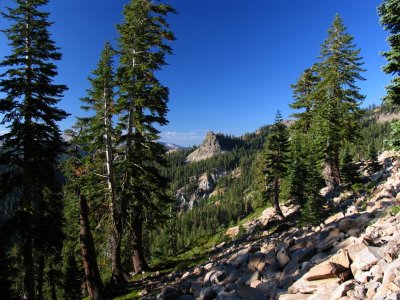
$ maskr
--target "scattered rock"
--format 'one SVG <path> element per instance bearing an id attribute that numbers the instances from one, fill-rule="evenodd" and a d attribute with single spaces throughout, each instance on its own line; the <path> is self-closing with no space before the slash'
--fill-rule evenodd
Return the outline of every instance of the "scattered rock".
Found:
<path id="1" fill-rule="evenodd" d="M 255 288 L 247 287 L 249 286 L 241 285 L 240 284 L 236 286 L 236 291 L 237 295 L 243 299 L 250 300 L 265 300 L 265 297 L 263 293 L 259 290 Z"/>
<path id="2" fill-rule="evenodd" d="M 170 286 L 167 286 L 169 287 L 164 288 L 158 298 L 164 300 L 174 300 L 179 298 L 183 293 L 178 289 L 174 287 Z"/>
<path id="3" fill-rule="evenodd" d="M 282 269 L 290 260 L 290 258 L 288 253 L 284 246 L 280 246 L 277 251 L 276 254 L 276 259 Z"/>
<path id="4" fill-rule="evenodd" d="M 354 288 L 355 284 L 354 280 L 350 280 L 344 282 L 334 290 L 333 294 L 332 292 L 331 300 L 338 300 L 342 299 L 346 295 L 348 291 Z"/>

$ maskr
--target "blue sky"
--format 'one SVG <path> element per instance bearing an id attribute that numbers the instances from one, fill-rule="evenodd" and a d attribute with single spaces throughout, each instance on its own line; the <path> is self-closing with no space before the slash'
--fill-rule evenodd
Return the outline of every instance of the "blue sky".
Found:
<path id="1" fill-rule="evenodd" d="M 381 1 L 375 0 L 212 0 L 169 0 L 179 14 L 170 16 L 169 22 L 178 39 L 172 44 L 175 53 L 167 59 L 169 63 L 159 74 L 161 81 L 170 88 L 169 124 L 161 129 L 162 140 L 185 146 L 199 144 L 208 130 L 237 135 L 257 130 L 260 126 L 271 123 L 278 108 L 287 119 L 292 112 L 288 106 L 292 99 L 291 84 L 295 83 L 300 74 L 317 60 L 321 44 L 326 37 L 326 32 L 336 12 L 342 16 L 349 32 L 355 37 L 355 43 L 361 50 L 367 71 L 363 75 L 368 80 L 358 83 L 366 97 L 365 104 L 378 103 L 385 92 L 384 87 L 391 79 L 380 71 L 385 62 L 378 52 L 388 49 L 385 40 L 387 35 L 379 24 L 376 8 Z M 81 115 L 79 98 L 85 96 L 85 91 L 88 86 L 87 78 L 95 67 L 105 41 L 115 42 L 117 36 L 115 25 L 122 21 L 122 9 L 127 0 L 54 0 L 46 8 L 55 24 L 51 27 L 52 37 L 63 53 L 63 60 L 58 63 L 60 73 L 55 81 L 68 85 L 69 89 L 59 105 L 72 115 L 60 124 L 63 130 L 74 124 L 75 116 Z M 0 35 L 0 60 L 10 52 L 5 37 Z M 12 0 L 0 0 L 0 10 L 12 4 Z M 0 17 L 0 29 L 8 28 L 7 22 Z"/>

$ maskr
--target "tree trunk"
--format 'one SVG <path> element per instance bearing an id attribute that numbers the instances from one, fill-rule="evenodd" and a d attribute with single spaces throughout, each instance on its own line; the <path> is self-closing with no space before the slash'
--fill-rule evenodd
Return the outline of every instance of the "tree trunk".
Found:
<path id="1" fill-rule="evenodd" d="M 110 238 L 110 240 L 112 251 L 112 273 L 111 277 L 113 284 L 117 286 L 126 284 L 129 277 L 129 276 L 123 269 L 121 261 L 121 240 L 117 235 L 113 234 L 112 234 Z"/>
<path id="2" fill-rule="evenodd" d="M 333 144 L 328 137 L 325 153 L 324 165 L 323 172 L 323 176 L 325 180 L 326 185 L 330 191 L 334 190 L 341 182 L 339 166 L 339 162 L 338 147 Z"/>
<path id="3" fill-rule="evenodd" d="M 38 300 L 42 300 L 43 298 L 43 289 L 44 273 L 45 259 L 43 254 L 42 252 L 39 256 L 38 261 L 38 276 L 36 292 Z"/>
<path id="4" fill-rule="evenodd" d="M 24 286 L 23 299 L 35 299 L 34 263 L 33 260 L 33 240 L 30 221 L 29 224 L 25 229 L 24 240 L 22 248 L 24 275 Z M 24 201 L 22 207 L 29 213 L 33 211 L 32 206 L 32 196 L 31 189 L 33 185 L 31 181 L 31 174 L 28 172 L 32 169 L 30 164 L 31 162 L 30 158 L 31 154 L 30 147 L 32 143 L 30 134 L 24 138 L 24 173 L 25 180 L 23 188 L 23 197 Z M 31 46 L 31 37 L 29 33 L 25 39 L 26 61 L 25 69 L 26 85 L 28 88 L 32 83 L 32 75 Z M 24 122 L 25 128 L 31 128 L 31 115 L 29 110 L 24 110 Z M 32 100 L 32 96 L 29 88 L 25 91 L 24 98 L 24 104 L 27 108 Z M 31 16 L 27 15 L 26 23 L 25 26 L 28 33 L 31 22 Z"/>
<path id="5" fill-rule="evenodd" d="M 97 263 L 96 253 L 93 238 L 90 227 L 88 212 L 88 207 L 86 199 L 78 187 L 77 190 L 77 196 L 79 197 L 80 211 L 79 221 L 80 227 L 80 245 L 83 258 L 85 276 L 87 288 L 89 295 L 90 299 L 96 299 L 94 300 L 102 299 L 102 294 L 104 287 L 100 275 Z"/>
<path id="6" fill-rule="evenodd" d="M 121 214 L 117 206 L 114 176 L 114 166 L 113 149 L 111 133 L 112 127 L 112 115 L 110 112 L 110 104 L 106 90 L 104 90 L 104 114 L 105 138 L 105 147 L 108 191 L 109 197 L 109 205 L 112 222 L 112 230 L 110 239 L 112 251 L 112 276 L 111 278 L 114 285 L 124 285 L 127 283 L 128 275 L 124 272 L 121 261 L 120 252 L 122 233 L 122 225 Z"/>
<path id="7" fill-rule="evenodd" d="M 279 220 L 284 220 L 284 216 L 280 208 L 279 201 L 279 195 L 280 189 L 279 182 L 279 178 L 275 178 L 274 181 L 274 206 L 275 212 L 278 217 Z"/>
<path id="8" fill-rule="evenodd" d="M 133 223 L 132 234 L 133 250 L 132 257 L 133 269 L 136 274 L 140 273 L 149 269 L 148 265 L 145 259 L 143 249 L 142 233 L 143 227 L 142 221 L 138 218 L 136 218 Z"/>
<path id="9" fill-rule="evenodd" d="M 33 300 L 35 299 L 34 280 L 33 260 L 32 251 L 32 238 L 31 233 L 29 228 L 25 234 L 25 241 L 24 239 L 22 254 L 23 258 L 24 280 L 24 290 L 22 298 L 24 299 Z"/>
<path id="10" fill-rule="evenodd" d="M 331 158 L 327 157 L 324 162 L 323 178 L 324 176 L 326 186 L 328 187 L 330 191 L 335 189 L 341 182 L 339 166 L 339 159 L 337 158 Z"/>

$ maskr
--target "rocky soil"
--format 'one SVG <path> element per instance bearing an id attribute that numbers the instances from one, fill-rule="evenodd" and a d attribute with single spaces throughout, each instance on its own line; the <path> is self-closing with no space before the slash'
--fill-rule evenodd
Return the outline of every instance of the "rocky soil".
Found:
<path id="1" fill-rule="evenodd" d="M 148 287 L 142 291 L 143 299 L 178 299 L 182 300 L 199 299 L 238 300 L 279 299 L 283 300 L 310 299 L 332 300 L 337 299 L 400 299 L 400 213 L 390 214 L 392 206 L 400 204 L 400 162 L 393 153 L 384 152 L 380 157 L 384 170 L 369 176 L 376 184 L 370 194 L 360 194 L 356 192 L 343 192 L 330 200 L 332 206 L 339 207 L 341 211 L 325 220 L 320 226 L 300 228 L 297 224 L 298 206 L 283 206 L 287 221 L 283 224 L 276 222 L 271 209 L 265 210 L 261 217 L 244 225 L 248 233 L 243 239 L 217 245 L 211 252 L 209 261 L 184 272 L 174 272 L 165 277 L 149 279 L 145 283 Z M 232 228 L 226 233 L 234 237 L 240 228 Z M 159 294 L 153 297 L 155 290 Z"/>

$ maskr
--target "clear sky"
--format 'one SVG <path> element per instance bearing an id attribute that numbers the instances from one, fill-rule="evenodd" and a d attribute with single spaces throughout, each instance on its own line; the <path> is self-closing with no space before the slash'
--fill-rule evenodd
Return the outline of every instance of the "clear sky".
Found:
<path id="1" fill-rule="evenodd" d="M 348 30 L 355 38 L 356 45 L 361 49 L 367 71 L 363 74 L 367 80 L 359 84 L 366 98 L 364 106 L 373 103 L 379 104 L 390 78 L 380 71 L 385 62 L 378 52 L 387 49 L 386 35 L 379 23 L 376 8 L 381 1 L 375 0 L 183 0 L 169 0 L 179 14 L 170 16 L 169 22 L 178 39 L 172 44 L 175 53 L 167 59 L 169 63 L 159 74 L 161 81 L 170 88 L 169 124 L 161 129 L 162 140 L 185 146 L 199 144 L 208 130 L 237 135 L 257 130 L 260 126 L 271 123 L 278 108 L 287 119 L 292 112 L 287 105 L 293 100 L 290 87 L 304 70 L 316 62 L 321 44 L 326 37 L 326 32 L 337 12 L 341 15 Z M 85 91 L 88 86 L 87 78 L 95 67 L 105 41 L 115 42 L 117 36 L 115 25 L 122 21 L 122 8 L 129 0 L 52 0 L 46 10 L 51 13 L 50 20 L 56 23 L 51 27 L 52 37 L 63 53 L 63 60 L 58 63 L 60 73 L 55 81 L 68 85 L 69 89 L 59 105 L 72 115 L 60 124 L 63 130 L 72 125 L 76 116 L 81 115 L 79 98 L 85 96 Z M 5 37 L 0 35 L 0 60 L 10 52 Z M 0 0 L 0 9 L 13 4 L 11 0 Z M 0 29 L 7 28 L 9 24 L 0 16 Z"/>

